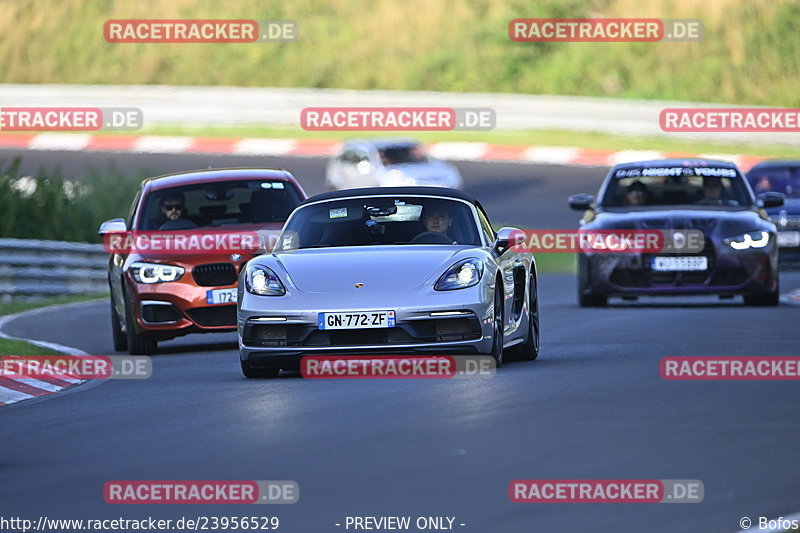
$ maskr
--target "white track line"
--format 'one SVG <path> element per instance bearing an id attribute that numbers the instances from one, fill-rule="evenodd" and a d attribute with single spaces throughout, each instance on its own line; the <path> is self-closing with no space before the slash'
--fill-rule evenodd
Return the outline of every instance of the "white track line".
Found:
<path id="1" fill-rule="evenodd" d="M 0 317 L 0 337 L 11 340 L 26 342 L 56 352 L 69 355 L 90 355 L 77 348 L 63 345 L 56 343 L 12 336 L 4 332 L 3 328 L 17 318 L 64 307 L 71 307 L 84 305 L 95 301 L 58 305 L 35 309 L 11 315 Z M 49 395 L 35 396 L 6 388 L 0 384 L 0 402 L 7 405 L 34 398 L 39 398 Z M 17 382 L 26 384 L 49 393 L 59 392 L 66 388 L 39 380 L 18 376 L 8 378 Z M 81 380 L 66 376 L 59 376 L 58 379 L 74 384 L 81 383 Z"/>

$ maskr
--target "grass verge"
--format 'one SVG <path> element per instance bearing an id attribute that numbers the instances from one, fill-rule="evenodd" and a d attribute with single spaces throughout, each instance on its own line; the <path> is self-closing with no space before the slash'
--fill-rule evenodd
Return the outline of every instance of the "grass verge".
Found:
<path id="1" fill-rule="evenodd" d="M 8 302 L 0 303 L 0 316 L 12 314 L 32 309 L 55 305 L 87 301 L 103 298 L 109 296 L 105 293 L 93 293 L 87 294 L 49 298 L 32 301 L 26 301 Z M 58 352 L 47 350 L 26 342 L 0 338 L 0 355 L 56 355 Z"/>
<path id="2" fill-rule="evenodd" d="M 573 273 L 577 272 L 577 256 L 573 253 L 543 253 L 539 254 L 534 254 L 538 274 Z"/>

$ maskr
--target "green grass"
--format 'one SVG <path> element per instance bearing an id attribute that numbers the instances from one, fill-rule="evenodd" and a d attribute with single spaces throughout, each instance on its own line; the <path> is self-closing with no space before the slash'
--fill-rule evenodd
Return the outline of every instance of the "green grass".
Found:
<path id="1" fill-rule="evenodd" d="M 83 0 L 18 0 L 0 2 L 0 82 L 12 83 L 145 84 L 210 85 L 418 90 L 469 92 L 505 92 L 759 104 L 790 107 L 800 106 L 798 59 L 800 55 L 800 4 L 793 0 L 657 0 L 649 3 L 638 0 L 437 0 L 230 0 L 221 4 L 216 0 L 158 0 L 87 2 Z M 699 18 L 704 24 L 704 38 L 697 43 L 515 43 L 508 38 L 507 27 L 512 18 L 638 17 Z M 102 29 L 106 19 L 143 19 L 205 18 L 295 20 L 301 37 L 297 42 L 240 44 L 114 44 L 104 41 Z"/>
<path id="2" fill-rule="evenodd" d="M 64 179 L 59 168 L 41 168 L 31 182 L 20 170 L 21 159 L 17 158 L 9 162 L 0 159 L 0 236 L 8 237 L 83 242 L 100 242 L 97 232 L 100 223 L 105 220 L 125 216 L 128 212 L 138 184 L 147 174 L 146 169 L 134 175 L 123 173 L 113 167 L 102 170 L 93 170 L 79 180 L 71 182 Z"/>
<path id="3" fill-rule="evenodd" d="M 87 301 L 108 297 L 108 293 L 93 293 L 86 294 L 63 296 L 39 299 L 35 300 L 0 302 L 0 316 L 19 313 L 27 310 L 50 306 Z"/>
<path id="4" fill-rule="evenodd" d="M 577 256 L 573 253 L 541 253 L 539 254 L 534 254 L 538 274 L 558 273 L 577 273 Z"/>
<path id="5" fill-rule="evenodd" d="M 602 150 L 652 150 L 693 154 L 703 153 L 742 154 L 769 157 L 800 158 L 800 148 L 792 146 L 684 140 L 661 137 L 610 135 L 604 133 L 557 130 L 523 130 L 519 131 L 495 130 L 480 132 L 415 132 L 407 134 L 426 142 L 481 142 L 517 146 L 563 146 Z M 206 126 L 196 127 L 174 126 L 159 126 L 142 130 L 142 134 L 232 138 L 242 138 L 247 137 L 268 138 L 321 139 L 341 141 L 345 138 L 341 132 L 313 132 L 290 126 L 252 125 L 233 126 Z M 404 133 L 359 132 L 352 135 L 364 138 L 404 136 Z"/>
<path id="6" fill-rule="evenodd" d="M 54 351 L 45 349 L 26 342 L 11 340 L 0 338 L 0 355 L 57 355 L 60 353 Z"/>
<path id="7" fill-rule="evenodd" d="M 87 294 L 48 298 L 37 300 L 4 302 L 0 303 L 0 316 L 13 314 L 32 309 L 55 305 L 86 301 L 107 297 L 108 295 L 104 293 L 98 293 L 94 294 Z M 9 355 L 55 355 L 59 353 L 57 352 L 45 349 L 23 341 L 19 341 L 0 338 L 0 354 Z"/>

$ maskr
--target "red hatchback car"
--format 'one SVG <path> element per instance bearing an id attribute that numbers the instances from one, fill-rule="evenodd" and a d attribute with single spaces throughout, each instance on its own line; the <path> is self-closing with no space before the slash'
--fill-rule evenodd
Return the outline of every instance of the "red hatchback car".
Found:
<path id="1" fill-rule="evenodd" d="M 103 223 L 99 231 L 110 253 L 108 277 L 111 295 L 111 325 L 114 347 L 118 351 L 128 350 L 132 354 L 153 354 L 158 342 L 191 333 L 233 331 L 236 327 L 236 290 L 240 270 L 250 258 L 264 251 L 264 246 L 242 246 L 248 235 L 276 234 L 296 206 L 306 198 L 306 194 L 293 176 L 285 170 L 252 168 L 234 168 L 193 171 L 151 178 L 142 181 L 127 219 L 114 219 Z M 125 235 L 133 246 L 109 246 L 109 241 Z"/>

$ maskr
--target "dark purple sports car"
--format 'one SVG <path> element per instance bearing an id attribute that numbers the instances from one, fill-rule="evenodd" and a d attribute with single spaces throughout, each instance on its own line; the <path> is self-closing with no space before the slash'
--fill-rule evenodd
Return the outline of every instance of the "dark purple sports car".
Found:
<path id="1" fill-rule="evenodd" d="M 777 230 L 763 209 L 783 205 L 783 194 L 764 192 L 756 198 L 744 175 L 734 164 L 719 161 L 674 159 L 625 163 L 613 167 L 602 184 L 597 198 L 586 193 L 569 197 L 570 208 L 585 211 L 581 223 L 581 230 L 655 230 L 682 240 L 689 230 L 702 231 L 703 242 L 690 252 L 673 246 L 664 251 L 647 250 L 640 253 L 599 253 L 583 250 L 578 256 L 578 297 L 580 305 L 586 307 L 606 306 L 609 297 L 635 298 L 642 295 L 718 294 L 722 299 L 742 294 L 747 305 L 777 305 L 779 299 Z"/>

